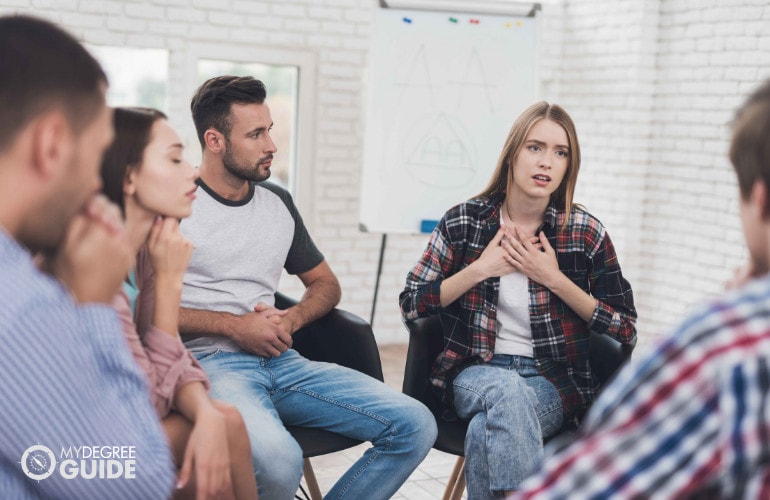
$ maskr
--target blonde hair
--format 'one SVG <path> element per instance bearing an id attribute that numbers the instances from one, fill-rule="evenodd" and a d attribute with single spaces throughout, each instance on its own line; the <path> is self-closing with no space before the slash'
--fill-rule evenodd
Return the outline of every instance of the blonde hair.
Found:
<path id="1" fill-rule="evenodd" d="M 532 105 L 523 112 L 515 121 L 508 135 L 491 180 L 483 192 L 477 196 L 482 197 L 492 197 L 500 194 L 505 195 L 509 186 L 513 181 L 513 162 L 523 145 L 533 125 L 542 119 L 548 119 L 560 125 L 566 131 L 569 149 L 567 170 L 561 184 L 552 195 L 557 207 L 563 209 L 569 215 L 572 208 L 574 192 L 581 161 L 580 148 L 574 123 L 568 113 L 558 105 L 543 101 Z M 565 224 L 569 220 L 568 216 L 564 220 Z"/>

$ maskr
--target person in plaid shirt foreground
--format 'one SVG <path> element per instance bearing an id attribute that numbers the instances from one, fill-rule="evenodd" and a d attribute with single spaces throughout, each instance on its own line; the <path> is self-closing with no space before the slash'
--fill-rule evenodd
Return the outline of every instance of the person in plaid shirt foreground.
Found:
<path id="1" fill-rule="evenodd" d="M 544 461 L 544 469 L 523 484 L 523 490 L 512 498 L 692 498 L 770 498 L 770 278 L 767 274 L 770 267 L 770 80 L 749 98 L 736 114 L 730 157 L 738 178 L 741 218 L 751 264 L 732 283 L 741 287 L 692 313 L 665 341 L 624 368 L 592 408 L 581 429 L 577 442 Z"/>
<path id="2" fill-rule="evenodd" d="M 613 245 L 602 223 L 572 201 L 580 164 L 580 151 L 574 125 L 568 114 L 559 106 L 541 102 L 529 107 L 514 123 L 488 187 L 480 195 L 450 209 L 437 225 L 419 262 L 409 274 L 399 300 L 403 316 L 408 320 L 439 313 L 443 329 L 445 348 L 434 363 L 432 382 L 450 408 L 470 422 L 465 442 L 468 497 L 475 500 L 502 496 L 517 487 L 543 455 L 543 439 L 575 425 L 595 396 L 598 387 L 589 365 L 589 342 L 591 331 L 611 336 L 625 344 L 634 344 L 636 314 L 630 285 L 623 277 Z"/>

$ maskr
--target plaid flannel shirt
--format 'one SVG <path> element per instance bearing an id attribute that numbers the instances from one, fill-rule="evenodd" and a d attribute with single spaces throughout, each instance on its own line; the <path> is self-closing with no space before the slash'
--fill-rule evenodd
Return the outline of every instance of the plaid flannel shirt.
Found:
<path id="1" fill-rule="evenodd" d="M 567 214 L 550 203 L 541 227 L 556 253 L 559 267 L 567 277 L 596 299 L 596 309 L 588 324 L 548 289 L 530 279 L 528 284 L 530 317 L 534 357 L 539 372 L 554 384 L 562 397 L 565 423 L 575 424 L 595 397 L 598 385 L 589 365 L 590 331 L 606 334 L 627 345 L 636 341 L 636 315 L 630 284 L 623 278 L 611 239 L 600 222 L 580 207 L 574 205 L 565 228 L 562 224 Z M 496 315 L 500 278 L 489 278 L 477 284 L 456 301 L 446 307 L 440 306 L 440 287 L 443 280 L 476 261 L 500 227 L 500 212 L 503 196 L 491 199 L 483 198 L 469 200 L 450 209 L 437 225 L 420 260 L 407 276 L 405 289 L 400 293 L 400 304 L 403 317 L 408 320 L 439 313 L 444 334 L 444 349 L 433 364 L 431 381 L 448 405 L 451 401 L 452 379 L 466 366 L 486 362 L 493 356 L 496 334 Z"/>
<path id="2" fill-rule="evenodd" d="M 522 485 L 515 499 L 715 498 L 726 499 L 770 499 L 770 320 L 770 277 L 765 277 L 693 311 L 671 336 L 632 360 L 603 391 L 583 422 L 576 442 L 544 460 L 542 468 Z"/>

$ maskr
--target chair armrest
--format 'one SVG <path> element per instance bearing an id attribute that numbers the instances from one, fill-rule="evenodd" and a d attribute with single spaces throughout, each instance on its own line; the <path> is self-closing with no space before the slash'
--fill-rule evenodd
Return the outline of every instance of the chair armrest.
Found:
<path id="1" fill-rule="evenodd" d="M 608 336 L 595 333 L 591 333 L 590 362 L 592 370 L 594 371 L 602 385 L 605 385 L 631 356 L 634 346 L 623 344 L 616 340 Z"/>
<path id="2" fill-rule="evenodd" d="M 438 437 L 433 447 L 438 450 L 460 456 L 464 455 L 464 442 L 467 429 L 467 422 L 462 420 L 448 421 L 444 419 L 446 408 L 436 396 L 432 388 L 430 381 L 431 368 L 437 356 L 443 349 L 443 331 L 439 315 L 435 314 L 428 317 L 404 321 L 410 337 L 404 376 L 403 392 L 426 405 L 432 412 L 438 426 Z"/>
<path id="3" fill-rule="evenodd" d="M 326 315 L 300 329 L 293 334 L 294 349 L 308 359 L 316 361 L 332 362 L 361 372 L 383 381 L 384 379 L 380 356 L 374 335 L 369 323 L 357 316 L 347 311 L 335 308 Z M 275 295 L 275 307 L 279 309 L 286 309 L 299 302 L 278 292 Z"/>
<path id="4" fill-rule="evenodd" d="M 439 315 L 434 315 L 414 320 L 405 320 L 404 323 L 409 333 L 409 343 L 402 392 L 426 404 L 431 403 L 434 399 L 431 386 L 429 381 L 432 364 L 443 348 L 443 335 Z"/>

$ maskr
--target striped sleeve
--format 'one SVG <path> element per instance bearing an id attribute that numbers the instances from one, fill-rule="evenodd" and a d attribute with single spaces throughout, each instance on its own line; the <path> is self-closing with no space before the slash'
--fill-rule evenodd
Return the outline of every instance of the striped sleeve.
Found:
<path id="1" fill-rule="evenodd" d="M 20 308 L 12 321 L 0 327 L 4 345 L 4 361 L 0 367 L 0 398 L 4 405 L 0 423 L 4 443 L 0 465 L 0 498 L 44 497 L 59 498 L 159 498 L 171 493 L 174 471 L 165 436 L 149 400 L 145 381 L 127 349 L 115 314 L 110 307 L 101 305 L 76 306 L 66 298 L 53 299 L 50 294 L 28 302 L 27 307 Z M 37 444 L 48 447 L 62 467 L 63 449 L 82 446 L 120 446 L 133 447 L 135 458 L 135 478 L 104 479 L 64 478 L 58 466 L 50 477 L 36 482 L 22 473 L 20 462 L 25 449 Z"/>

